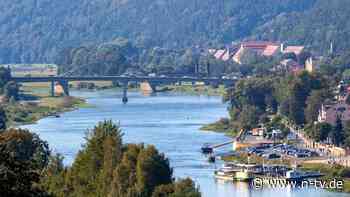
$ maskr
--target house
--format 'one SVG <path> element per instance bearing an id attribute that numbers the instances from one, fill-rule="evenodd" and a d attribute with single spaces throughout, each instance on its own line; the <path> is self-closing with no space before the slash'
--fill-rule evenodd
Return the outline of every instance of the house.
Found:
<path id="1" fill-rule="evenodd" d="M 250 41 L 246 42 L 242 42 L 238 50 L 233 57 L 233 61 L 234 61 L 237 63 L 241 64 L 241 58 L 245 52 L 246 51 L 251 50 L 249 51 L 253 51 L 263 56 L 269 57 L 274 55 L 278 53 L 280 48 L 280 44 L 271 42 L 261 41 Z"/>
<path id="2" fill-rule="evenodd" d="M 312 56 L 308 58 L 305 62 L 305 70 L 306 70 L 311 73 L 317 70 L 324 60 L 324 57 L 320 56 L 316 57 L 312 57 Z"/>
<path id="3" fill-rule="evenodd" d="M 237 44 L 233 44 L 229 46 L 224 49 L 214 50 L 216 49 L 209 49 L 208 52 L 216 58 L 224 61 L 228 61 L 231 60 L 239 64 L 242 64 L 241 58 L 242 58 L 244 54 L 248 51 L 252 51 L 262 56 L 268 57 L 272 57 L 278 54 L 279 53 L 285 54 L 289 53 L 293 53 L 297 56 L 301 54 L 304 50 L 304 46 L 290 46 L 284 47 L 284 44 L 282 43 L 266 41 L 247 41 Z"/>
<path id="4" fill-rule="evenodd" d="M 304 66 L 299 64 L 299 63 L 292 59 L 285 59 L 280 62 L 280 66 L 281 66 L 283 70 L 296 74 L 302 71 L 303 69 L 304 71 Z"/>
<path id="5" fill-rule="evenodd" d="M 281 52 L 285 54 L 289 53 L 293 53 L 297 56 L 299 56 L 303 51 L 305 47 L 303 46 L 287 46 L 285 49 L 284 46 L 285 45 L 281 44 Z"/>
<path id="6" fill-rule="evenodd" d="M 343 101 L 339 102 L 331 104 L 322 104 L 320 111 L 319 109 L 318 122 L 325 122 L 334 125 L 336 124 L 337 118 L 340 118 L 342 121 L 343 122 L 350 120 L 350 105 Z"/>
<path id="7" fill-rule="evenodd" d="M 271 134 L 273 135 L 271 137 L 274 139 L 278 138 L 282 138 L 283 136 L 283 134 L 281 130 L 279 129 L 273 129 Z"/>
<path id="8" fill-rule="evenodd" d="M 263 136 L 265 132 L 265 128 L 254 128 L 253 130 L 252 128 L 251 134 L 254 136 L 261 136 L 262 137 Z"/>

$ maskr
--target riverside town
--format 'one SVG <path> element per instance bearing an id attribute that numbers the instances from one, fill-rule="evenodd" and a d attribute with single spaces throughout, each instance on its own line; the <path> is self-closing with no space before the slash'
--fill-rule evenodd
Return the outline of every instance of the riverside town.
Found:
<path id="1" fill-rule="evenodd" d="M 350 197 L 350 0 L 266 0 L 262 1 L 248 0 L 74 0 L 32 0 L 20 1 L 0 0 L 0 197 L 300 197 Z"/>

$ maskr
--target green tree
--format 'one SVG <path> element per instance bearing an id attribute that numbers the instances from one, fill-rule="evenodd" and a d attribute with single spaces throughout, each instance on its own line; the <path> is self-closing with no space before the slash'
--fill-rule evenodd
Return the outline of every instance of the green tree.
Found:
<path id="1" fill-rule="evenodd" d="M 311 132 L 309 132 L 309 136 L 316 140 L 316 141 L 321 142 L 326 140 L 330 133 L 332 133 L 333 128 L 332 125 L 331 125 L 327 123 L 318 123 L 312 126 L 314 127 L 311 128 Z"/>
<path id="2" fill-rule="evenodd" d="M 0 67 L 0 93 L 1 95 L 3 93 L 3 89 L 5 85 L 9 82 L 11 78 L 11 74 L 10 69 L 4 67 Z"/>
<path id="3" fill-rule="evenodd" d="M 317 120 L 318 114 L 322 104 L 326 98 L 330 97 L 327 92 L 326 92 L 323 90 L 313 90 L 309 96 L 307 98 L 306 103 L 305 114 L 305 118 L 307 123 L 312 123 Z"/>
<path id="4" fill-rule="evenodd" d="M 50 152 L 46 142 L 42 141 L 37 135 L 33 134 L 26 130 L 18 129 L 10 129 L 0 133 L 0 190 L 1 196 L 26 197 L 43 197 L 49 196 L 45 191 L 39 187 L 41 176 L 48 163 L 48 159 L 50 155 Z"/>
<path id="5" fill-rule="evenodd" d="M 331 138 L 333 143 L 338 146 L 343 145 L 345 140 L 345 135 L 343 126 L 342 121 L 339 117 L 338 117 L 336 121 L 336 124 L 334 128 L 332 133 L 331 134 Z"/>
<path id="6" fill-rule="evenodd" d="M 112 121 L 104 121 L 95 126 L 93 130 L 88 133 L 86 139 L 87 141 L 84 149 L 79 152 L 70 170 L 71 182 L 72 196 L 76 195 L 93 196 L 107 196 L 108 192 L 109 186 L 102 186 L 108 181 L 112 181 L 112 173 L 118 163 L 120 162 L 122 153 L 122 133 L 118 126 L 112 123 Z"/>
<path id="7" fill-rule="evenodd" d="M 33 163 L 29 160 L 23 160 L 16 157 L 12 155 L 10 151 L 8 151 L 6 146 L 2 146 L 0 145 L 0 188 L 1 196 L 22 197 L 48 197 L 49 195 L 44 191 L 38 188 L 37 186 L 40 180 L 40 172 Z"/>
<path id="8" fill-rule="evenodd" d="M 5 130 L 7 128 L 6 126 L 8 125 L 6 124 L 7 120 L 6 114 L 4 109 L 1 105 L 0 107 L 0 132 Z"/>
<path id="9" fill-rule="evenodd" d="M 65 189 L 66 185 L 65 184 L 65 180 L 67 173 L 67 169 L 64 167 L 63 162 L 63 158 L 64 157 L 59 154 L 54 155 L 50 156 L 48 165 L 46 166 L 44 170 L 43 175 L 40 181 L 40 188 L 41 188 L 48 193 L 53 196 L 58 197 L 63 197 L 67 196 L 67 190 Z"/>
<path id="10" fill-rule="evenodd" d="M 345 142 L 344 142 L 347 147 L 350 147 L 350 121 L 346 121 L 345 123 L 344 130 L 345 138 Z"/>
<path id="11" fill-rule="evenodd" d="M 44 169 L 47 165 L 49 160 L 50 152 L 47 142 L 41 140 L 37 134 L 30 133 L 28 130 L 18 129 L 14 129 L 12 128 L 0 133 L 0 146 L 10 153 L 17 160 L 27 162 L 31 162 L 34 167 L 38 169 Z"/>
<path id="12" fill-rule="evenodd" d="M 147 146 L 147 148 L 141 150 L 138 156 L 136 170 L 137 184 L 137 188 L 139 192 L 143 195 L 150 196 L 154 190 L 157 185 L 168 184 L 172 182 L 172 169 L 170 168 L 169 161 L 163 154 L 159 154 L 154 146 Z"/>
<path id="13" fill-rule="evenodd" d="M 18 100 L 19 88 L 17 84 L 13 81 L 9 81 L 4 87 L 4 94 L 7 98 L 11 99 Z"/>
<path id="14" fill-rule="evenodd" d="M 152 196 L 153 197 L 200 197 L 201 195 L 198 189 L 198 188 L 195 187 L 195 184 L 191 179 L 187 178 L 186 179 L 178 180 L 175 184 L 161 185 L 156 188 Z"/>
<path id="15" fill-rule="evenodd" d="M 348 82 L 349 80 L 350 82 L 350 69 L 346 69 L 342 74 L 342 79 Z"/>
<path id="16" fill-rule="evenodd" d="M 261 112 L 259 111 L 257 107 L 245 106 L 242 111 L 241 110 L 239 117 L 240 115 L 239 121 L 241 126 L 240 127 L 247 130 L 251 129 L 255 127 L 256 127 L 259 122 Z"/>

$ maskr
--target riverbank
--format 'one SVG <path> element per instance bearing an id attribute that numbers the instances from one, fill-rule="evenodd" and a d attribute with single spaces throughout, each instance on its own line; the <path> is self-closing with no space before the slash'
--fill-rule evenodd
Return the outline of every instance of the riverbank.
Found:
<path id="1" fill-rule="evenodd" d="M 73 97 L 51 97 L 53 98 L 46 97 L 43 98 L 41 97 L 37 99 L 30 101 L 20 101 L 6 104 L 4 107 L 6 113 L 8 125 L 11 126 L 17 126 L 26 124 L 30 124 L 34 123 L 43 118 L 50 116 L 59 116 L 59 113 L 61 113 L 83 107 L 88 107 L 84 99 Z"/>
<path id="2" fill-rule="evenodd" d="M 49 95 L 49 86 L 45 83 L 40 83 L 34 84 L 29 85 L 21 86 L 20 91 L 20 97 L 19 101 L 11 101 L 2 105 L 5 110 L 7 118 L 7 124 L 12 127 L 22 125 L 35 123 L 39 120 L 46 117 L 51 116 L 57 116 L 61 113 L 74 110 L 74 109 L 86 107 L 91 107 L 86 103 L 85 99 L 76 97 L 69 96 L 51 97 Z"/>
<path id="3" fill-rule="evenodd" d="M 200 130 L 205 131 L 210 131 L 222 133 L 225 133 L 225 135 L 233 137 L 237 135 L 238 134 L 237 130 L 233 129 L 232 128 L 232 127 L 228 118 L 220 118 L 219 120 L 213 123 L 207 124 L 201 127 Z"/>
<path id="4" fill-rule="evenodd" d="M 195 86 L 189 85 L 170 85 L 168 86 L 164 86 L 167 88 L 171 91 L 175 92 L 179 92 L 188 94 L 192 95 L 196 95 L 201 94 L 199 95 L 216 96 L 222 96 L 225 94 L 225 90 L 224 86 L 221 85 L 216 88 L 210 87 L 212 86 L 196 85 Z"/>

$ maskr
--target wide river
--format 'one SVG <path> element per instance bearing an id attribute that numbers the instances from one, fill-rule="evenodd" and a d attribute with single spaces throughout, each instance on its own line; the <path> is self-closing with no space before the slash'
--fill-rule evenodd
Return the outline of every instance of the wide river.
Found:
<path id="1" fill-rule="evenodd" d="M 222 134 L 199 131 L 202 124 L 210 123 L 222 117 L 228 117 L 226 105 L 222 103 L 220 97 L 197 96 L 174 93 L 160 93 L 155 96 L 144 96 L 138 92 L 129 92 L 129 104 L 121 104 L 121 92 L 114 90 L 106 90 L 97 92 L 71 91 L 72 95 L 86 98 L 88 103 L 95 107 L 84 108 L 62 114 L 61 118 L 44 118 L 36 124 L 23 126 L 39 134 L 41 138 L 48 141 L 52 150 L 63 154 L 65 158 L 64 162 L 68 165 L 72 163 L 77 152 L 84 142 L 84 137 L 87 130 L 92 128 L 97 122 L 110 119 L 120 124 L 125 135 L 123 139 L 125 143 L 137 143 L 154 144 L 160 151 L 165 153 L 169 158 L 174 171 L 174 176 L 178 178 L 185 177 L 190 177 L 200 185 L 200 189 L 204 197 L 224 197 L 228 196 L 243 197 L 292 197 L 296 196 L 311 197 L 337 197 L 350 196 L 345 194 L 327 192 L 323 190 L 311 189 L 293 189 L 289 188 L 279 189 L 261 189 L 257 190 L 244 183 L 225 183 L 216 181 L 213 175 L 216 168 L 220 167 L 220 164 L 209 164 L 206 159 L 200 152 L 201 145 L 207 142 L 214 143 L 226 142 L 230 139 Z M 230 146 L 225 149 L 230 150 Z"/>

